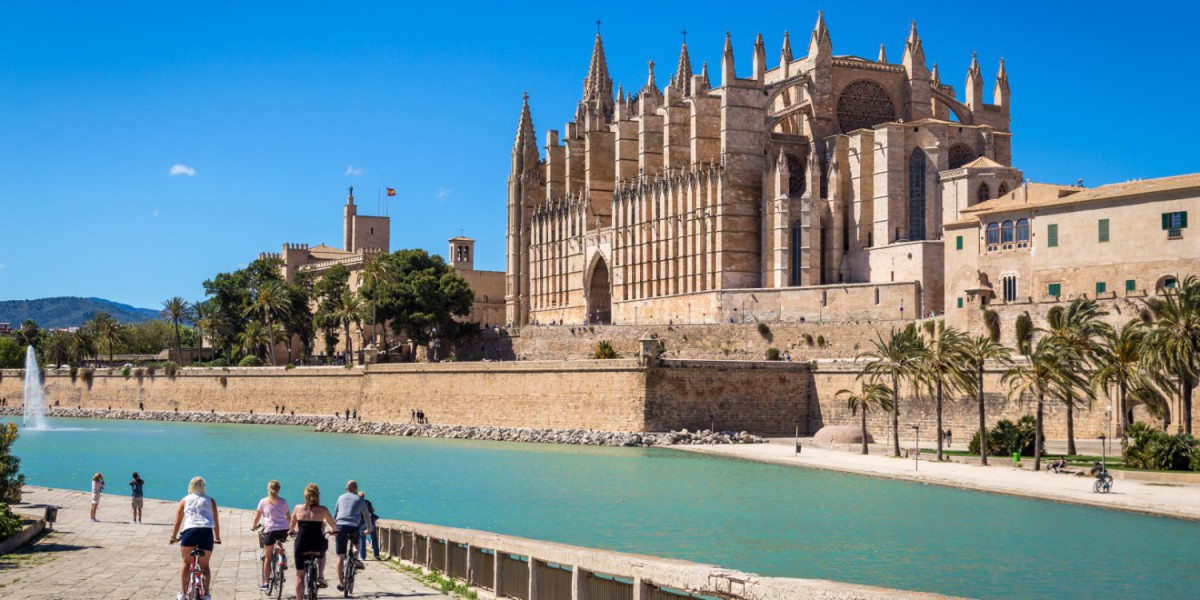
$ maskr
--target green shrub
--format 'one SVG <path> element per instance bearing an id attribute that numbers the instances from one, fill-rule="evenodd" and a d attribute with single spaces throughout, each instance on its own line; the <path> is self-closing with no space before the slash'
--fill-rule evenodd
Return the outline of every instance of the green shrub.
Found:
<path id="1" fill-rule="evenodd" d="M 1028 312 L 1023 312 L 1017 319 L 1015 323 L 1015 332 L 1018 352 L 1023 355 L 1029 355 L 1031 351 L 1031 344 L 1034 327 L 1030 316 Z"/>
<path id="2" fill-rule="evenodd" d="M 931 337 L 935 337 L 935 331 L 936 325 L 934 321 L 930 320 L 929 321 L 925 321 L 922 325 L 927 334 Z"/>
<path id="3" fill-rule="evenodd" d="M 156 375 L 158 366 L 154 364 L 150 364 L 145 367 L 147 375 L 152 378 Z"/>
<path id="4" fill-rule="evenodd" d="M 76 382 L 78 374 L 78 367 L 74 365 L 70 365 L 69 370 L 70 378 L 72 383 Z"/>
<path id="5" fill-rule="evenodd" d="M 84 382 L 90 391 L 92 386 L 94 374 L 94 369 L 90 367 L 85 367 L 79 371 L 79 376 Z"/>
<path id="6" fill-rule="evenodd" d="M 766 360 L 771 361 L 776 361 L 780 360 L 780 353 L 779 349 L 772 347 L 767 349 L 766 354 Z"/>
<path id="7" fill-rule="evenodd" d="M 758 333 L 764 338 L 769 338 L 771 334 L 771 331 L 769 327 L 766 323 L 758 323 L 757 328 Z"/>
<path id="8" fill-rule="evenodd" d="M 1000 329 L 1000 319 L 998 313 L 989 309 L 984 309 L 984 322 L 990 339 L 994 342 L 999 343 L 1001 334 Z"/>
<path id="9" fill-rule="evenodd" d="M 814 344 L 814 339 L 812 335 L 806 332 L 803 336 L 804 341 L 807 346 L 812 347 Z"/>
<path id="10" fill-rule="evenodd" d="M 252 355 L 249 355 L 242 358 L 238 364 L 239 367 L 259 367 L 263 366 L 263 361 L 256 356 Z"/>
<path id="11" fill-rule="evenodd" d="M 225 375 L 221 375 L 218 379 L 219 383 L 223 389 L 224 388 L 227 387 L 227 378 Z"/>
<path id="12" fill-rule="evenodd" d="M 0 502 L 6 502 L 18 497 L 25 480 L 24 475 L 20 474 L 20 458 L 12 454 L 12 447 L 19 435 L 17 425 L 12 421 L 0 427 Z M 0 538 L 6 537 L 0 534 Z"/>
<path id="13" fill-rule="evenodd" d="M 1162 470 L 1196 470 L 1200 451 L 1197 447 L 1197 439 L 1186 433 L 1172 435 L 1141 422 L 1135 422 L 1126 431 L 1131 441 L 1126 449 L 1124 457 L 1126 465 L 1135 468 Z"/>
<path id="14" fill-rule="evenodd" d="M 609 340 L 600 340 L 594 349 L 593 354 L 593 358 L 598 359 L 614 359 L 619 358 L 619 355 Z"/>
<path id="15" fill-rule="evenodd" d="M 816 339 L 816 343 L 818 347 L 824 348 L 826 345 L 826 339 L 822 336 L 824 335 L 818 335 Z"/>
<path id="16" fill-rule="evenodd" d="M 1008 419 L 1001 420 L 993 427 L 988 429 L 988 455 L 995 456 L 1009 456 L 1018 452 L 1023 456 L 1033 456 L 1036 437 L 1036 418 L 1030 415 L 1025 415 L 1015 424 Z M 969 442 L 968 451 L 973 454 L 979 454 L 979 435 L 976 431 Z"/>
<path id="17" fill-rule="evenodd" d="M 130 365 L 126 363 L 121 369 L 121 373 L 125 379 L 129 379 L 132 373 L 132 369 Z"/>
<path id="18" fill-rule="evenodd" d="M 172 361 L 167 361 L 163 367 L 165 375 L 169 378 L 174 378 L 178 372 L 179 366 L 178 364 Z"/>
<path id="19" fill-rule="evenodd" d="M 289 363 L 285 366 L 285 370 L 291 370 L 296 368 L 296 365 L 293 363 Z"/>
<path id="20" fill-rule="evenodd" d="M 11 511 L 7 503 L 0 502 L 0 541 L 20 532 L 22 529 L 21 519 Z"/>
<path id="21" fill-rule="evenodd" d="M 207 363 L 207 366 L 212 367 L 225 367 L 230 366 L 228 362 L 224 357 L 219 357 Z"/>

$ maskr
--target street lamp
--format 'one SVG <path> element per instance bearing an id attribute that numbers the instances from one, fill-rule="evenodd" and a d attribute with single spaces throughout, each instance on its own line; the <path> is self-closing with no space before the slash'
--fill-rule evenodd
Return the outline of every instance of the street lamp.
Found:
<path id="1" fill-rule="evenodd" d="M 915 447 L 914 466 L 914 470 L 919 470 L 920 447 L 919 444 L 919 424 L 915 424 L 911 426 L 915 432 Z"/>
<path id="2" fill-rule="evenodd" d="M 801 448 L 799 441 L 799 416 L 793 418 L 795 429 L 795 455 L 799 455 Z"/>
<path id="3" fill-rule="evenodd" d="M 431 330 L 432 342 L 431 346 L 432 352 L 432 357 L 431 362 L 437 362 L 437 358 L 440 341 L 438 337 L 438 330 L 435 325 Z"/>
<path id="4" fill-rule="evenodd" d="M 1106 473 L 1106 437 L 1103 433 L 1099 435 L 1099 439 L 1102 444 L 1102 468 Z"/>

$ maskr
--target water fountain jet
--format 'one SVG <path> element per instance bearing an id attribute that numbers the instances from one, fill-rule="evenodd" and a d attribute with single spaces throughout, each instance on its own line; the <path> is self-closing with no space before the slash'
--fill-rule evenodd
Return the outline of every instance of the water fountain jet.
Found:
<path id="1" fill-rule="evenodd" d="M 34 348 L 31 344 L 27 349 L 25 364 L 23 415 L 23 425 L 25 429 L 47 429 L 45 419 L 43 402 L 44 398 L 40 370 L 36 357 Z"/>

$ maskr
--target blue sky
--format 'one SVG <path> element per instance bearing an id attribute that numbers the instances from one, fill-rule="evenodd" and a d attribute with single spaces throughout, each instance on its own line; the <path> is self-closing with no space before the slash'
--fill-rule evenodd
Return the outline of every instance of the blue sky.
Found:
<path id="1" fill-rule="evenodd" d="M 737 9 L 738 3 L 690 3 L 687 16 L 677 3 L 619 4 L 531 3 L 348 3 L 123 3 L 119 8 L 96 3 L 5 3 L 0 15 L 0 300 L 65 295 L 97 296 L 151 308 L 174 294 L 198 300 L 204 278 L 240 266 L 285 242 L 341 244 L 341 208 L 347 186 L 354 185 L 363 212 L 374 212 L 379 188 L 393 186 L 399 194 L 389 202 L 393 248 L 421 247 L 444 254 L 446 239 L 461 233 L 478 239 L 477 268 L 504 268 L 505 180 L 523 91 L 529 91 L 538 139 L 573 117 L 599 17 L 613 81 L 634 89 L 644 84 L 648 59 L 659 63 L 660 83 L 674 68 L 684 27 L 696 70 L 707 60 L 716 76 L 725 30 L 732 32 L 739 72 L 749 72 L 754 34 L 763 32 L 773 68 L 785 29 L 802 54 L 819 8 L 824 8 L 836 53 L 874 57 L 881 42 L 898 63 L 911 19 L 916 19 L 930 63 L 939 63 L 943 80 L 962 90 L 972 50 L 978 52 L 989 90 L 1000 56 L 1007 60 L 1013 96 L 1014 163 L 1033 181 L 1103 183 L 1200 171 L 1188 132 L 1197 85 L 1194 69 L 1196 8 L 1182 3 L 1162 8 L 1103 2 L 962 4 L 945 13 L 932 3 L 791 3 L 783 15 Z M 173 165 L 186 166 L 195 173 L 170 175 Z"/>

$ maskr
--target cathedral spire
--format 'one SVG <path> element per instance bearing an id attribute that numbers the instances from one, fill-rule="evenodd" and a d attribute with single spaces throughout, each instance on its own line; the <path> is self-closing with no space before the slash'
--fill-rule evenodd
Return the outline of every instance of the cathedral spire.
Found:
<path id="1" fill-rule="evenodd" d="M 969 69 L 966 84 L 966 104 L 973 110 L 977 110 L 981 109 L 984 102 L 983 97 L 983 83 L 980 66 L 979 66 L 976 53 L 972 51 L 972 58 Z"/>
<path id="2" fill-rule="evenodd" d="M 528 100 L 529 96 L 526 92 L 523 97 L 523 103 L 514 144 L 512 160 L 512 170 L 514 174 L 531 171 L 538 165 L 539 159 L 535 133 Z"/>
<path id="3" fill-rule="evenodd" d="M 613 98 L 612 81 L 609 75 L 601 35 L 597 32 L 588 72 L 583 84 L 584 90 L 582 102 L 587 104 L 602 116 L 606 116 L 612 112 Z"/>
<path id="4" fill-rule="evenodd" d="M 934 85 L 938 86 L 941 84 L 938 64 L 934 63 L 932 67 L 931 75 L 931 79 Z"/>
<path id="5" fill-rule="evenodd" d="M 780 57 L 780 62 L 781 66 L 785 65 L 793 60 L 793 54 L 791 45 L 789 32 L 785 30 Z"/>
<path id="6" fill-rule="evenodd" d="M 1004 59 L 1002 57 L 1000 61 L 993 93 L 993 104 L 1001 107 L 1004 111 L 1008 111 L 1010 102 L 1010 91 L 1007 73 Z"/>
<path id="7" fill-rule="evenodd" d="M 818 11 L 818 18 L 810 39 L 808 53 L 809 57 L 814 57 L 820 55 L 827 56 L 831 56 L 832 52 L 832 45 L 830 37 L 823 15 L 823 11 Z"/>
<path id="8" fill-rule="evenodd" d="M 761 84 L 764 80 L 765 76 L 766 68 L 765 44 L 761 33 L 757 33 L 754 48 L 754 52 L 752 64 L 752 77 Z"/>
<path id="9" fill-rule="evenodd" d="M 656 82 L 654 68 L 655 70 L 655 62 L 652 60 L 648 62 L 648 78 L 644 90 L 648 90 L 652 89 L 657 91 L 657 86 Z"/>
<path id="10" fill-rule="evenodd" d="M 682 46 L 679 61 L 672 85 L 685 96 L 690 96 L 690 81 L 693 74 L 687 45 L 685 40 Z"/>
<path id="11" fill-rule="evenodd" d="M 878 63 L 882 63 L 886 64 L 888 62 L 886 53 L 885 44 L 881 44 L 879 50 L 877 61 Z"/>
<path id="12" fill-rule="evenodd" d="M 911 25 L 910 33 L 906 41 L 904 54 L 902 62 L 911 79 L 919 78 L 920 75 L 928 73 L 926 66 L 926 60 L 921 39 L 918 33 L 915 19 Z"/>
<path id="13" fill-rule="evenodd" d="M 727 86 L 733 82 L 736 78 L 735 64 L 734 59 L 733 50 L 730 33 L 727 31 L 725 38 L 724 48 L 722 56 L 722 85 Z"/>

